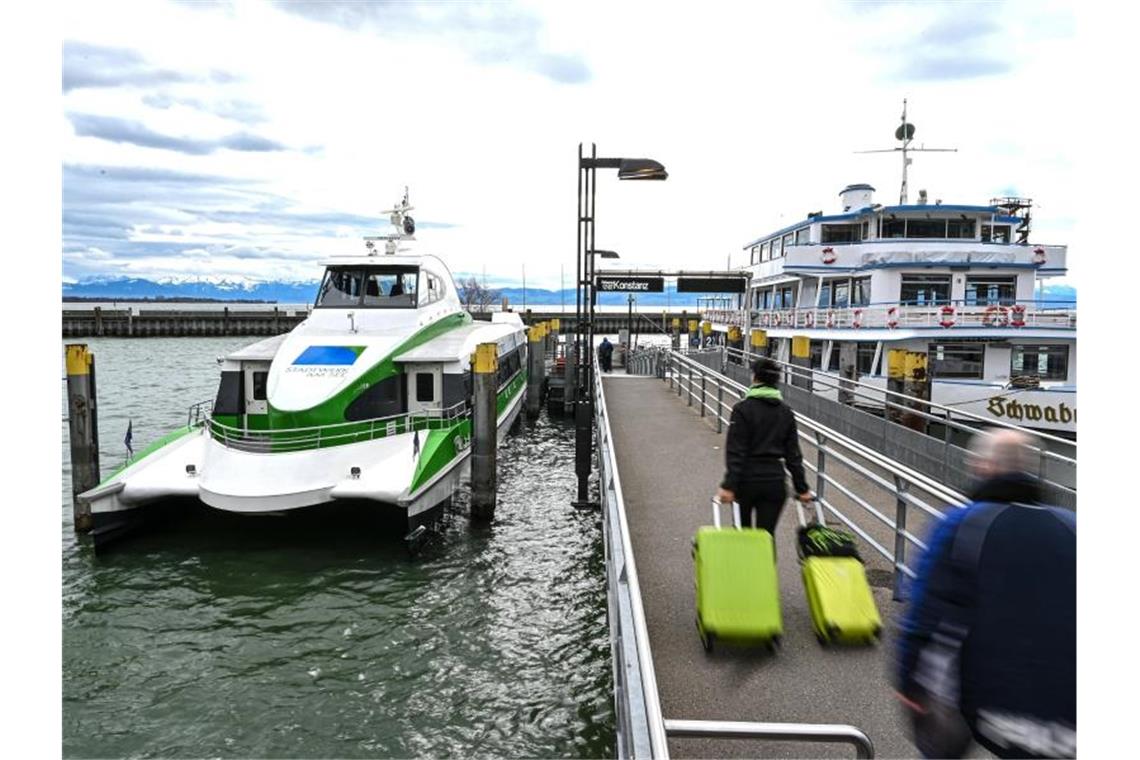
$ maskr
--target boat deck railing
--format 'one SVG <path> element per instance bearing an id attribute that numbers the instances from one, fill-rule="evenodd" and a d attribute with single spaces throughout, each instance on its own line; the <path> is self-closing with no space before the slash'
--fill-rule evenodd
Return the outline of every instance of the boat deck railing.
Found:
<path id="1" fill-rule="evenodd" d="M 929 305 L 880 304 L 831 308 L 797 307 L 778 309 L 704 309 L 700 311 L 701 319 L 715 323 L 747 328 L 821 329 L 825 328 L 848 329 L 871 328 L 903 329 L 912 328 L 1008 328 L 1012 330 L 1027 328 L 1076 329 L 1077 314 L 1076 307 L 1043 307 L 1039 301 L 1005 301 L 994 304 L 959 302 Z"/>
<path id="2" fill-rule="evenodd" d="M 467 416 L 470 407 L 465 400 L 446 408 L 421 410 L 365 420 L 306 427 L 255 430 L 229 425 L 219 421 L 209 411 L 208 402 L 201 402 L 191 407 L 188 417 L 190 424 L 206 425 L 214 439 L 228 448 L 255 453 L 278 453 L 308 450 L 369 441 L 390 436 L 422 430 L 448 429 Z"/>

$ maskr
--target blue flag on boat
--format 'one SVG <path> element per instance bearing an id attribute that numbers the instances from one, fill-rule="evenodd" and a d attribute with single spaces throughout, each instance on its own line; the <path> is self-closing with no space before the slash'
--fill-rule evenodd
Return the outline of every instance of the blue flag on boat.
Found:
<path id="1" fill-rule="evenodd" d="M 127 449 L 129 457 L 133 457 L 133 452 L 131 444 L 133 436 L 132 432 L 133 420 L 129 420 L 128 427 L 124 440 L 124 443 Z"/>

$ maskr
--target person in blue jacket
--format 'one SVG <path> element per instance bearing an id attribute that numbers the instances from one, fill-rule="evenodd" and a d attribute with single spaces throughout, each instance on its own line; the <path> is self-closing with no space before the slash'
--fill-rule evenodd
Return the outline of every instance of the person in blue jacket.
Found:
<path id="1" fill-rule="evenodd" d="M 915 744 L 924 757 L 962 757 L 974 739 L 999 757 L 1074 757 L 1076 750 L 1076 518 L 1072 511 L 1043 506 L 1042 487 L 1029 472 L 1037 460 L 1032 437 L 1018 431 L 1003 428 L 976 436 L 971 445 L 970 466 L 977 480 L 968 507 L 953 510 L 934 528 L 916 574 L 898 645 L 897 693 L 913 728 Z"/>

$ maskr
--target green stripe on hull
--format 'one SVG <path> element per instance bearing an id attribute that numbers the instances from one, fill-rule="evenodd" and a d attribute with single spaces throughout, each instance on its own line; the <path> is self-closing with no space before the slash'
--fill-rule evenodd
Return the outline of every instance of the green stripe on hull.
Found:
<path id="1" fill-rule="evenodd" d="M 444 430 L 432 430 L 422 444 L 420 457 L 409 488 L 409 493 L 414 493 L 453 463 L 458 453 L 455 443 L 458 437 L 462 442 L 464 451 L 469 443 L 471 432 L 470 418 L 469 417 Z M 527 376 L 525 371 L 521 371 L 497 394 L 497 415 L 502 415 L 512 401 L 526 385 Z"/>
<path id="2" fill-rule="evenodd" d="M 116 477 L 127 468 L 139 462 L 143 459 L 169 444 L 199 429 L 195 427 L 180 427 L 153 442 L 144 448 L 136 455 L 117 469 L 98 485 L 104 485 Z"/>

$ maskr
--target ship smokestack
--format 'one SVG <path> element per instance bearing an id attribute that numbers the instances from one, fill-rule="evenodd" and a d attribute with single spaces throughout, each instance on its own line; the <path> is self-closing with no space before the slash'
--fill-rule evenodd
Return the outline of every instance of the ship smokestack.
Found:
<path id="1" fill-rule="evenodd" d="M 868 184 L 853 184 L 847 186 L 844 190 L 839 193 L 842 207 L 844 212 L 853 211 L 872 206 L 873 193 L 875 188 Z"/>

